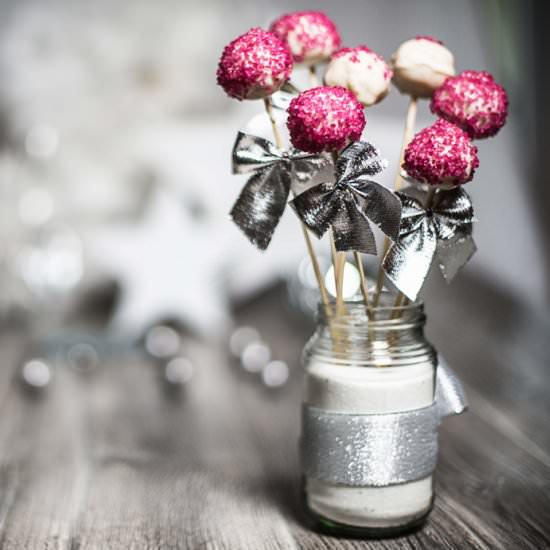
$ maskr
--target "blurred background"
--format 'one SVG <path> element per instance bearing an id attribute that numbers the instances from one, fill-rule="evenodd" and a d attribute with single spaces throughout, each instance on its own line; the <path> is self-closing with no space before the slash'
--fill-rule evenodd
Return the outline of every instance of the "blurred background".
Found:
<path id="1" fill-rule="evenodd" d="M 548 548 L 550 373 L 550 184 L 547 171 L 549 1 L 528 0 L 361 0 L 304 2 L 287 0 L 0 0 L 0 476 L 0 547 L 5 548 L 329 548 L 335 539 L 317 539 L 296 522 L 300 509 L 297 447 L 301 394 L 300 352 L 312 331 L 316 289 L 296 217 L 287 210 L 267 252 L 259 253 L 230 221 L 228 213 L 246 178 L 229 174 L 231 150 L 239 128 L 268 137 L 270 129 L 261 102 L 230 100 L 216 84 L 216 68 L 223 46 L 253 26 L 266 26 L 284 11 L 322 9 L 337 23 L 345 46 L 365 44 L 388 59 L 402 41 L 421 34 L 439 37 L 455 55 L 457 69 L 489 70 L 509 90 L 509 122 L 495 138 L 479 141 L 480 168 L 467 188 L 473 197 L 477 220 L 474 235 L 479 251 L 449 287 L 435 268 L 424 290 L 429 339 L 464 381 L 471 412 L 443 425 L 434 520 L 408 545 L 429 548 Z M 379 181 L 392 185 L 408 101 L 394 89 L 382 103 L 367 110 L 365 138 L 377 145 L 390 164 Z M 426 100 L 420 103 L 417 130 L 433 122 Z M 358 291 L 358 276 L 351 265 L 346 277 L 348 295 Z M 307 77 L 299 67 L 292 78 L 299 87 L 307 85 Z M 373 281 L 378 262 L 366 257 L 366 272 Z M 327 242 L 317 244 L 327 270 Z"/>
<path id="2" fill-rule="evenodd" d="M 136 342 L 158 323 L 171 323 L 203 338 L 225 338 L 236 309 L 283 281 L 289 305 L 306 312 L 315 299 L 295 216 L 287 212 L 269 250 L 261 255 L 228 220 L 228 212 L 243 183 L 243 178 L 230 175 L 230 151 L 238 128 L 250 128 L 259 133 L 269 130 L 260 102 L 237 102 L 226 97 L 215 81 L 216 64 L 224 44 L 253 26 L 265 26 L 282 12 L 314 7 L 305 2 L 256 0 L 144 1 L 3 0 L 0 22 L 0 312 L 5 323 L 18 323 L 38 341 L 64 341 L 74 333 L 99 334 L 102 341 Z M 479 250 L 460 277 L 478 281 L 516 301 L 539 318 L 547 319 L 550 261 L 549 187 L 546 180 L 544 138 L 548 111 L 544 92 L 548 77 L 544 67 L 545 2 L 504 0 L 458 1 L 355 0 L 342 3 L 315 1 L 314 8 L 326 11 L 340 29 L 344 45 L 366 44 L 388 59 L 399 44 L 414 35 L 435 35 L 455 53 L 457 69 L 489 70 L 507 89 L 511 100 L 509 122 L 496 138 L 478 142 L 481 164 L 474 182 L 470 186 L 478 220 L 474 231 Z M 376 144 L 391 164 L 380 180 L 388 185 L 393 180 L 407 100 L 394 89 L 386 101 L 368 110 L 365 137 Z M 417 130 L 433 121 L 425 100 L 420 107 Z M 375 259 L 367 259 L 367 271 L 375 274 Z M 298 67 L 294 79 L 298 84 L 306 78 Z"/>

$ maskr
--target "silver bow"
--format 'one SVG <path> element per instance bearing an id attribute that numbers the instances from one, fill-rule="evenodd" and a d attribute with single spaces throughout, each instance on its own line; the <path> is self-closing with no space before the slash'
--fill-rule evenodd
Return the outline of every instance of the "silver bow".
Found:
<path id="1" fill-rule="evenodd" d="M 290 81 L 287 81 L 280 90 L 272 94 L 271 99 L 272 106 L 275 108 L 286 111 L 290 103 L 290 101 L 300 93 L 300 90 L 293 85 Z"/>
<path id="2" fill-rule="evenodd" d="M 384 233 L 393 238 L 398 237 L 401 211 L 401 204 L 396 195 L 381 185 L 369 179 L 385 168 L 385 163 L 379 156 L 378 150 L 368 142 L 355 142 L 346 148 L 338 158 L 335 169 L 336 179 L 335 183 L 322 183 L 307 190 L 299 195 L 290 203 L 301 219 L 319 238 L 332 226 L 336 249 L 340 251 L 353 250 L 368 254 L 376 254 L 376 242 L 368 220 L 374 222 Z"/>
<path id="3" fill-rule="evenodd" d="M 477 249 L 471 235 L 474 218 L 473 208 L 470 197 L 463 189 L 458 187 L 451 190 L 442 190 L 434 195 L 433 202 L 429 208 L 425 208 L 423 204 L 426 194 L 410 187 L 403 193 L 397 193 L 402 203 L 402 213 L 399 239 L 393 243 L 384 259 L 383 266 L 387 276 L 399 290 L 411 300 L 415 300 L 424 282 L 435 256 L 439 266 L 447 282 L 451 281 L 462 266 L 469 260 Z"/>
<path id="4" fill-rule="evenodd" d="M 302 468 L 308 477 L 329 483 L 350 486 L 386 486 L 423 479 L 432 474 L 436 465 L 438 450 L 438 427 L 444 417 L 460 414 L 466 410 L 467 404 L 461 383 L 453 371 L 443 362 L 437 367 L 435 400 L 433 404 L 424 408 L 397 413 L 377 414 L 363 414 L 337 413 L 304 405 L 301 450 Z"/>
<path id="5" fill-rule="evenodd" d="M 230 213 L 231 218 L 253 244 L 263 251 L 267 248 L 285 208 L 293 179 L 305 184 L 314 174 L 330 162 L 326 157 L 303 152 L 295 149 L 288 151 L 281 150 L 268 140 L 255 136 L 239 132 L 232 152 L 232 173 L 237 174 L 252 173 L 241 192 Z"/>

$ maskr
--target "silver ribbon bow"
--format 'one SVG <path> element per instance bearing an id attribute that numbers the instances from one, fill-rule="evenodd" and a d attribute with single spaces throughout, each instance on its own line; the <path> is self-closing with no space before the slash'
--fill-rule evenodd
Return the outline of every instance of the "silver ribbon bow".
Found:
<path id="1" fill-rule="evenodd" d="M 438 450 L 438 427 L 444 417 L 460 414 L 466 410 L 467 404 L 462 386 L 456 375 L 447 365 L 442 363 L 437 367 L 435 400 L 431 406 L 420 409 L 396 413 L 364 415 L 332 412 L 304 405 L 301 450 L 302 465 L 305 475 L 329 483 L 350 486 L 386 486 L 423 479 L 432 474 L 436 465 Z"/>
<path id="2" fill-rule="evenodd" d="M 424 282 L 435 256 L 446 281 L 450 282 L 459 270 L 472 256 L 476 250 L 476 246 L 471 235 L 474 218 L 473 208 L 470 196 L 460 187 L 450 190 L 442 190 L 434 195 L 432 205 L 426 209 L 423 204 L 426 194 L 413 188 L 408 188 L 404 193 L 397 193 L 402 203 L 401 225 L 398 240 L 392 244 L 384 259 L 383 266 L 386 274 L 396 287 L 411 300 L 415 300 Z"/>
<path id="3" fill-rule="evenodd" d="M 285 209 L 293 179 L 303 184 L 310 180 L 314 174 L 330 162 L 326 157 L 303 152 L 296 149 L 285 151 L 279 149 L 268 140 L 255 136 L 239 132 L 232 152 L 232 173 L 237 174 L 252 173 L 241 192 L 230 213 L 231 218 L 253 244 L 263 251 L 268 247 L 276 227 Z"/>
<path id="4" fill-rule="evenodd" d="M 378 151 L 371 143 L 359 141 L 349 145 L 339 156 L 335 165 L 336 183 L 322 183 L 307 190 L 299 195 L 290 203 L 301 219 L 319 238 L 332 226 L 336 249 L 340 251 L 353 250 L 368 254 L 376 254 L 376 242 L 368 220 L 378 225 L 383 232 L 394 239 L 398 237 L 401 211 L 401 204 L 397 196 L 383 186 L 369 179 L 385 168 L 385 164 L 378 155 Z"/>
<path id="5" fill-rule="evenodd" d="M 290 101 L 300 93 L 300 90 L 293 85 L 290 81 L 287 81 L 280 90 L 272 94 L 271 99 L 272 106 L 275 108 L 286 111 L 290 103 Z"/>

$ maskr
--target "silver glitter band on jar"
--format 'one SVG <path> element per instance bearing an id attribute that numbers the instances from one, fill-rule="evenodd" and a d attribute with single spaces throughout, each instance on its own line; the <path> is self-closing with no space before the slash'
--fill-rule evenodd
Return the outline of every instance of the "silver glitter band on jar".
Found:
<path id="1" fill-rule="evenodd" d="M 461 383 L 448 366 L 439 364 L 436 377 L 436 398 L 433 404 L 424 408 L 402 412 L 382 414 L 352 414 L 332 412 L 307 405 L 303 406 L 303 435 L 301 441 L 301 456 L 304 473 L 309 477 L 329 483 L 350 486 L 362 486 L 381 487 L 419 480 L 431 475 L 436 466 L 438 447 L 438 427 L 443 417 L 462 413 L 467 407 Z"/>

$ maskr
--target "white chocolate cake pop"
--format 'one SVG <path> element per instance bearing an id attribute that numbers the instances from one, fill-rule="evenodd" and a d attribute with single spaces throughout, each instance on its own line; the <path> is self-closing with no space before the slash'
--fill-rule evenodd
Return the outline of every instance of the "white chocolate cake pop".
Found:
<path id="1" fill-rule="evenodd" d="M 364 45 L 353 48 L 343 48 L 334 54 L 328 66 L 324 79 L 325 83 L 330 86 L 339 86 L 344 87 L 351 91 L 363 105 L 368 106 L 374 105 L 383 99 L 389 92 L 392 72 L 381 56 L 377 54 Z"/>
<path id="2" fill-rule="evenodd" d="M 402 93 L 421 98 L 430 98 L 435 90 L 439 88 L 448 77 L 455 74 L 453 54 L 445 47 L 441 41 L 429 36 L 418 36 L 401 44 L 390 60 L 390 65 L 393 70 L 393 82 Z"/>

